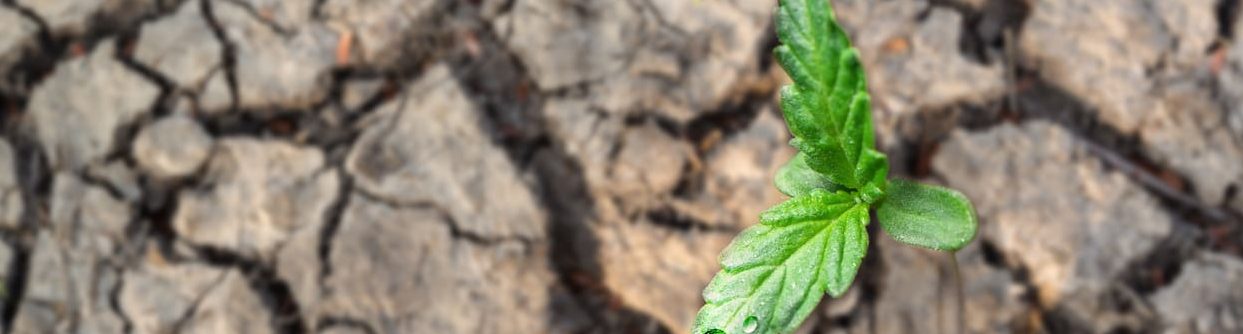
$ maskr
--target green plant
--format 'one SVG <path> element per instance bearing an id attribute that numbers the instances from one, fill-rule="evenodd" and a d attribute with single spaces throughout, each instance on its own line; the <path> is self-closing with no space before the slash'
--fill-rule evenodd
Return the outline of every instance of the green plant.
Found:
<path id="1" fill-rule="evenodd" d="M 858 54 L 837 22 L 828 0 L 781 0 L 775 15 L 777 35 L 781 43 L 774 51 L 775 57 L 794 82 L 780 90 L 781 108 L 794 138 L 790 143 L 800 152 L 777 172 L 775 187 L 792 198 L 761 213 L 758 224 L 742 231 L 720 255 L 721 270 L 703 291 L 705 302 L 695 321 L 694 334 L 723 334 L 787 333 L 795 330 L 826 293 L 838 298 L 849 288 L 865 255 L 869 241 L 866 226 L 873 208 L 883 230 L 896 240 L 915 246 L 954 252 L 974 239 L 978 222 L 971 204 L 960 192 L 904 180 L 888 180 L 888 158 L 874 148 L 870 99 Z"/>

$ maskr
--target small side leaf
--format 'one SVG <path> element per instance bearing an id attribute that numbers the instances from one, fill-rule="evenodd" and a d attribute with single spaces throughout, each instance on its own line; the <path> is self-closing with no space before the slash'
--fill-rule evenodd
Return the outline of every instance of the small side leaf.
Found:
<path id="1" fill-rule="evenodd" d="M 839 297 L 851 284 L 866 252 L 868 240 L 865 227 L 868 217 L 868 206 L 854 203 L 850 196 L 844 196 L 852 206 L 835 217 L 805 220 L 781 225 L 758 224 L 742 232 L 723 252 L 720 260 L 722 269 L 704 290 L 705 304 L 697 315 L 693 333 L 700 334 L 716 329 L 732 334 L 792 333 L 810 313 L 827 292 Z M 753 317 L 759 322 L 753 331 L 743 331 L 748 317 Z"/>
<path id="2" fill-rule="evenodd" d="M 861 156 L 860 163 L 856 168 L 855 173 L 860 181 L 861 179 L 866 183 L 859 189 L 860 197 L 867 203 L 872 204 L 884 198 L 886 189 L 888 184 L 887 174 L 889 169 L 889 164 L 885 155 L 872 149 L 866 149 Z"/>
<path id="3" fill-rule="evenodd" d="M 774 183 L 778 190 L 790 197 L 797 197 L 807 193 L 814 189 L 823 189 L 829 191 L 836 191 L 840 189 L 839 185 L 835 184 L 827 177 L 811 169 L 806 162 L 806 155 L 800 152 L 792 158 L 784 165 L 777 172 Z"/>
<path id="4" fill-rule="evenodd" d="M 973 206 L 965 196 L 954 190 L 903 180 L 894 180 L 889 183 L 885 199 L 881 202 L 877 211 L 877 217 L 884 231 L 895 239 L 907 244 L 936 250 L 955 251 L 962 248 L 975 237 L 978 224 Z"/>

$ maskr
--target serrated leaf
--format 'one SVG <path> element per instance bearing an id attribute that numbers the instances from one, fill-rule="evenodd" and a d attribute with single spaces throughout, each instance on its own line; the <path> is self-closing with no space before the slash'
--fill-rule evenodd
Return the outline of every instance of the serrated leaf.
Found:
<path id="1" fill-rule="evenodd" d="M 776 13 L 776 29 L 781 44 L 774 51 L 775 57 L 790 76 L 795 84 L 783 87 L 780 93 L 782 111 L 795 139 L 791 142 L 808 157 L 806 162 L 810 168 L 824 175 L 837 184 L 853 189 L 861 188 L 869 180 L 855 171 L 866 151 L 874 148 L 874 134 L 872 128 L 870 98 L 866 90 L 866 81 L 857 50 L 851 47 L 849 39 L 835 21 L 830 4 L 824 0 L 781 0 Z"/>
<path id="2" fill-rule="evenodd" d="M 903 180 L 892 180 L 888 188 L 886 198 L 878 205 L 877 216 L 882 228 L 893 238 L 906 244 L 938 250 L 955 251 L 962 248 L 975 237 L 978 224 L 975 212 L 969 200 L 959 192 L 949 189 Z"/>
<path id="3" fill-rule="evenodd" d="M 788 333 L 794 331 L 815 307 L 826 292 L 834 296 L 843 295 L 853 280 L 867 250 L 868 205 L 855 203 L 853 196 L 817 190 L 807 196 L 798 197 L 787 202 L 796 204 L 780 205 L 768 212 L 785 218 L 759 224 L 745 230 L 723 252 L 720 260 L 722 269 L 704 290 L 705 304 L 695 319 L 694 333 L 706 333 L 715 329 L 730 333 Z M 755 317 L 759 324 L 753 331 L 743 331 L 747 317 Z M 783 210 L 796 211 L 800 214 L 781 214 Z"/>
<path id="4" fill-rule="evenodd" d="M 797 197 L 807 193 L 814 189 L 823 189 L 829 191 L 838 191 L 840 187 L 825 176 L 811 169 L 806 163 L 804 154 L 800 152 L 793 157 L 784 165 L 777 172 L 774 183 L 778 190 L 790 197 Z"/>

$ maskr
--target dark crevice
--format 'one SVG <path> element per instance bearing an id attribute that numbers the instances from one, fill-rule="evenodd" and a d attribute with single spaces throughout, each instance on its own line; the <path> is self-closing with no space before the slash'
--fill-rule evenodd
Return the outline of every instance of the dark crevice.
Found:
<path id="1" fill-rule="evenodd" d="M 214 6 L 210 0 L 200 0 L 201 11 L 213 34 L 221 45 L 221 53 L 222 66 L 230 96 L 230 105 L 229 112 L 237 109 L 239 102 L 238 80 L 236 74 L 236 47 L 228 37 L 223 27 L 219 22 L 214 13 Z"/>
<path id="2" fill-rule="evenodd" d="M 234 268 L 240 271 L 247 280 L 252 290 L 260 296 L 266 306 L 272 313 L 273 327 L 277 333 L 306 333 L 307 329 L 300 308 L 295 299 L 289 284 L 277 276 L 276 272 L 271 267 L 228 250 L 207 246 L 192 246 L 199 257 L 206 263 L 214 266 Z"/>
<path id="3" fill-rule="evenodd" d="M 368 334 L 377 334 L 380 332 L 372 328 L 366 321 L 351 318 L 335 316 L 328 316 L 323 318 L 317 327 L 317 332 L 324 332 L 332 328 L 348 328 Z"/>
<path id="4" fill-rule="evenodd" d="M 455 25 L 459 27 L 456 32 L 445 32 L 446 35 L 456 35 L 459 42 L 448 48 L 444 55 L 456 78 L 474 104 L 482 110 L 481 128 L 492 137 L 493 143 L 502 148 L 517 165 L 543 146 L 547 138 L 543 128 L 544 122 L 541 113 L 546 97 L 539 92 L 536 84 L 518 57 L 505 47 L 503 42 L 481 18 L 474 16 L 469 19 L 461 19 Z M 468 11 L 478 11 L 476 7 L 464 6 L 459 10 Z"/>
<path id="5" fill-rule="evenodd" d="M 1152 248 L 1148 253 L 1129 264 L 1121 272 L 1119 281 L 1129 288 L 1142 295 L 1146 296 L 1173 282 L 1181 272 L 1182 265 L 1187 259 L 1191 258 L 1203 242 L 1203 233 L 1185 224 L 1175 224 L 1169 236 L 1164 239 Z"/>
<path id="6" fill-rule="evenodd" d="M 623 124 L 627 127 L 641 127 L 647 125 L 653 125 L 662 132 L 671 137 L 681 137 L 685 131 L 677 121 L 665 115 L 655 111 L 638 111 L 626 115 L 622 120 Z"/>
<path id="7" fill-rule="evenodd" d="M 896 123 L 896 132 L 902 134 L 893 138 L 877 138 L 878 147 L 887 148 L 886 154 L 890 157 L 892 175 L 920 178 L 932 176 L 932 161 L 939 149 L 940 144 L 956 129 L 981 130 L 1006 122 L 1006 111 L 1003 107 L 1002 98 L 999 97 L 982 103 L 963 103 L 901 116 Z M 899 140 L 891 145 L 883 142 L 887 140 Z"/>
<path id="8" fill-rule="evenodd" d="M 984 238 L 979 238 L 978 241 L 980 244 L 980 250 L 985 264 L 991 267 L 998 268 L 1005 268 L 1006 266 L 1005 259 L 1001 252 L 993 242 Z"/>
<path id="9" fill-rule="evenodd" d="M 157 183 L 148 179 L 143 179 L 143 197 L 138 216 L 145 217 L 142 221 L 145 225 L 133 228 L 139 231 L 145 232 L 158 247 L 162 254 L 168 258 L 177 258 L 174 248 L 177 236 L 173 223 L 179 198 L 175 193 L 175 187 Z"/>
<path id="10" fill-rule="evenodd" d="M 662 207 L 657 209 L 648 210 L 645 214 L 648 221 L 654 225 L 679 231 L 699 231 L 717 233 L 737 234 L 740 230 L 733 226 L 725 225 L 713 225 L 682 214 L 671 207 Z"/>
<path id="11" fill-rule="evenodd" d="M 763 39 L 759 42 L 757 52 L 757 64 L 758 73 L 768 73 L 773 70 L 773 65 L 776 64 L 773 51 L 776 47 L 780 45 L 780 41 L 776 34 L 775 27 L 773 22 L 769 22 L 767 26 L 763 29 L 764 35 Z"/>
<path id="12" fill-rule="evenodd" d="M 931 8 L 940 7 L 948 9 L 958 13 L 961 19 L 958 46 L 960 52 L 965 58 L 981 64 L 987 64 L 991 62 L 988 54 L 986 48 L 988 44 L 984 42 L 983 37 L 978 33 L 976 28 L 984 18 L 984 13 L 968 4 L 953 0 L 932 0 L 927 11 L 921 13 L 921 21 L 924 15 L 930 14 Z"/>
<path id="13" fill-rule="evenodd" d="M 159 18 L 172 12 L 163 6 L 148 7 L 134 15 L 122 15 L 105 9 L 88 18 L 84 31 L 54 32 L 49 24 L 32 10 L 17 4 L 10 3 L 6 5 L 20 13 L 38 26 L 37 38 L 38 46 L 24 50 L 22 57 L 4 80 L 16 84 L 24 90 L 34 86 L 54 70 L 58 63 L 67 58 L 86 55 L 100 42 L 114 38 L 123 39 L 126 35 L 135 33 L 143 23 Z M 119 42 L 118 52 L 128 52 Z"/>
<path id="14" fill-rule="evenodd" d="M 30 242 L 18 239 L 6 238 L 12 247 L 13 255 L 13 259 L 7 269 L 9 274 L 4 283 L 3 296 L 2 294 L 3 302 L 0 306 L 3 328 L 11 329 L 24 294 L 32 252 Z"/>
<path id="15" fill-rule="evenodd" d="M 728 102 L 714 110 L 709 110 L 696 116 L 687 123 L 684 130 L 680 132 L 683 138 L 694 144 L 696 150 L 701 156 L 709 151 L 722 141 L 748 128 L 755 120 L 761 111 L 774 104 L 774 97 L 778 88 L 777 84 L 768 82 L 750 84 L 748 87 L 744 87 L 734 100 Z"/>
<path id="16" fill-rule="evenodd" d="M 113 182 L 95 173 L 84 171 L 86 172 L 75 173 L 74 175 L 79 178 L 80 181 L 89 186 L 102 190 L 114 199 L 123 200 L 127 198 L 124 191 Z M 106 164 L 109 162 L 101 162 L 101 164 Z"/>
<path id="17" fill-rule="evenodd" d="M 331 255 L 334 238 L 341 225 L 345 211 L 349 207 L 353 191 L 353 179 L 346 173 L 339 171 L 342 169 L 336 169 L 342 182 L 341 187 L 336 198 L 329 207 L 326 214 L 326 220 L 320 233 L 319 244 L 317 251 L 320 263 L 319 282 L 325 282 L 328 277 L 332 274 L 332 268 Z"/>
<path id="18" fill-rule="evenodd" d="M 132 320 L 122 311 L 121 303 L 120 301 L 122 288 L 124 284 L 123 278 L 120 278 L 111 289 L 108 294 L 108 304 L 112 311 L 121 319 L 122 325 L 122 333 L 133 333 L 134 327 Z M 118 276 L 122 276 L 121 275 L 118 269 Z"/>
<path id="19" fill-rule="evenodd" d="M 394 208 L 425 210 L 435 212 L 446 223 L 450 233 L 454 238 L 485 246 L 508 242 L 518 242 L 529 246 L 535 242 L 523 236 L 492 236 L 482 235 L 476 232 L 463 229 L 460 222 L 444 207 L 439 203 L 430 200 L 408 201 L 395 200 L 382 195 L 376 194 L 362 187 L 356 187 L 352 193 L 373 202 L 379 203 Z"/>
<path id="20" fill-rule="evenodd" d="M 0 94 L 7 95 L 4 99 L 9 100 L 10 108 L 14 111 L 24 110 L 27 102 L 29 91 L 41 81 L 53 72 L 59 60 L 65 56 L 68 44 L 66 37 L 53 36 L 46 22 L 30 9 L 11 3 L 5 5 L 14 10 L 30 21 L 36 23 L 37 29 L 32 44 L 22 49 L 19 58 L 12 66 L 1 80 L 12 86 L 13 92 L 0 92 Z"/>
<path id="21" fill-rule="evenodd" d="M 1241 0 L 1219 0 L 1216 6 L 1216 16 L 1218 31 L 1218 36 L 1220 40 L 1226 41 L 1233 40 L 1234 28 L 1239 15 Z"/>
<path id="22" fill-rule="evenodd" d="M 176 84 L 170 79 L 161 73 L 139 62 L 133 58 L 132 52 L 139 38 L 139 30 L 135 30 L 122 33 L 116 42 L 115 58 L 128 69 L 133 72 L 138 74 L 145 79 L 159 87 L 160 93 L 150 109 L 155 117 L 162 117 L 168 115 L 170 108 L 166 107 L 168 102 L 172 100 L 176 91 Z"/>
<path id="23" fill-rule="evenodd" d="M 328 0 L 314 0 L 311 10 L 311 18 L 315 20 L 323 20 L 325 17 L 323 12 L 323 8 L 325 4 L 326 4 Z"/>
<path id="24" fill-rule="evenodd" d="M 44 155 L 32 138 L 14 133 L 14 129 L 6 128 L 14 149 L 15 157 L 14 161 L 20 190 L 24 205 L 20 221 L 19 230 L 14 234 L 7 234 L 5 239 L 13 249 L 13 260 L 8 269 L 9 275 L 4 283 L 3 307 L 0 321 L 4 325 L 0 328 L 11 329 L 26 288 L 35 235 L 40 227 L 46 225 L 47 209 L 46 199 L 51 190 L 52 177 L 48 172 L 48 165 Z"/>
<path id="25" fill-rule="evenodd" d="M 177 320 L 173 323 L 169 332 L 174 333 L 184 333 L 186 326 L 190 324 L 193 319 L 194 321 L 194 315 L 198 313 L 199 308 L 204 300 L 218 287 L 225 282 L 225 276 L 228 274 L 221 274 L 208 288 L 201 290 L 204 291 L 194 298 L 189 307 L 185 309 Z"/>
<path id="26" fill-rule="evenodd" d="M 298 130 L 299 120 L 312 113 L 297 110 L 286 110 L 282 111 L 248 112 L 226 112 L 207 115 L 201 115 L 196 117 L 211 136 L 215 138 L 243 135 L 258 137 L 292 138 Z"/>
<path id="27" fill-rule="evenodd" d="M 0 4 L 6 7 L 14 10 L 27 19 L 35 23 L 36 24 L 41 35 L 45 34 L 50 35 L 51 30 L 46 21 L 33 10 L 11 0 L 7 0 Z"/>
<path id="28" fill-rule="evenodd" d="M 964 26 L 964 34 L 972 34 L 971 41 L 978 44 L 968 46 L 968 48 L 976 48 L 976 56 L 984 57 L 980 60 L 986 63 L 999 60 L 1008 65 L 1013 65 L 1014 60 L 1009 57 L 1006 52 L 1007 34 L 1016 37 L 1021 31 L 1032 10 L 1032 2 L 1025 0 L 988 0 L 979 11 L 979 16 L 970 21 L 968 26 Z M 963 52 L 968 55 L 972 55 L 972 52 Z"/>

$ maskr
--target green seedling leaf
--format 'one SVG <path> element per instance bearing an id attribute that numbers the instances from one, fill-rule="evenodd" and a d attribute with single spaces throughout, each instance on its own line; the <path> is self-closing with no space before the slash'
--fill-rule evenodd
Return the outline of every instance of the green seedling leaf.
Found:
<path id="1" fill-rule="evenodd" d="M 782 112 L 794 138 L 790 143 L 800 151 L 778 171 L 774 184 L 783 193 L 792 198 L 760 214 L 760 223 L 743 231 L 720 255 L 721 270 L 703 291 L 705 303 L 696 317 L 693 334 L 733 334 L 788 333 L 794 331 L 826 294 L 839 297 L 851 286 L 868 247 L 869 210 L 875 206 L 883 228 L 896 239 L 917 246 L 950 251 L 959 249 L 975 237 L 976 219 L 971 205 L 961 194 L 951 190 L 905 181 L 888 181 L 888 157 L 875 150 L 869 97 L 858 53 L 837 23 L 828 0 L 780 0 L 774 24 L 781 44 L 774 51 L 776 58 L 794 82 L 780 91 Z"/>
<path id="2" fill-rule="evenodd" d="M 879 205 L 876 216 L 885 232 L 897 240 L 910 245 L 938 250 L 953 251 L 960 249 L 970 242 L 975 236 L 978 224 L 973 206 L 964 195 L 954 190 L 903 180 L 892 180 L 889 186 L 886 197 Z"/>
<path id="3" fill-rule="evenodd" d="M 866 81 L 857 50 L 851 47 L 849 39 L 835 21 L 831 6 L 824 0 L 782 0 L 778 6 L 775 20 L 778 37 L 782 44 L 774 50 L 775 57 L 792 79 L 794 84 L 783 87 L 780 93 L 782 111 L 794 137 L 792 144 L 808 157 L 805 162 L 812 169 L 824 175 L 837 184 L 853 189 L 860 188 L 869 181 L 866 175 L 860 175 L 858 167 L 867 151 L 875 148 L 870 109 L 870 98 L 866 89 Z"/>
<path id="4" fill-rule="evenodd" d="M 866 252 L 868 243 L 866 228 L 868 218 L 868 205 L 855 203 L 854 198 L 846 194 L 818 190 L 786 202 L 763 213 L 772 219 L 743 231 L 723 252 L 720 260 L 722 269 L 702 293 L 706 303 L 697 316 L 693 333 L 720 333 L 713 330 L 731 334 L 786 333 L 794 331 L 821 300 L 826 291 L 833 296 L 841 296 L 851 284 Z"/>
<path id="5" fill-rule="evenodd" d="M 822 189 L 830 191 L 835 191 L 840 189 L 841 187 L 835 184 L 827 177 L 811 169 L 805 161 L 806 157 L 804 153 L 798 153 L 779 169 L 775 177 L 775 185 L 782 193 L 792 197 L 797 197 L 807 193 L 814 189 Z"/>

